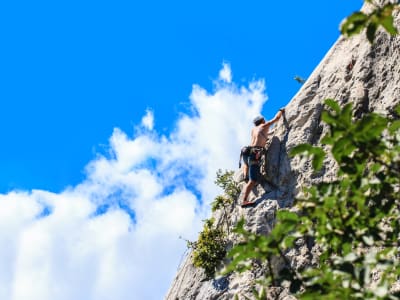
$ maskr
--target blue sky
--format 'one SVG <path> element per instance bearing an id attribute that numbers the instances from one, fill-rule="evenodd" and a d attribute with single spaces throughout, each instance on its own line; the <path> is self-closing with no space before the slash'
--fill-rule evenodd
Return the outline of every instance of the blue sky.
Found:
<path id="1" fill-rule="evenodd" d="M 0 163 L 2 170 L 0 177 L 0 193 L 14 189 L 40 188 L 59 191 L 69 185 L 77 184 L 83 177 L 82 170 L 107 141 L 115 126 L 129 133 L 147 108 L 152 108 L 156 117 L 155 127 L 161 132 L 170 131 L 179 113 L 185 111 L 193 83 L 209 89 L 223 62 L 231 63 L 234 79 L 239 82 L 265 77 L 270 102 L 263 109 L 266 116 L 271 116 L 279 106 L 286 104 L 300 87 L 292 78 L 296 75 L 307 77 L 338 36 L 338 23 L 347 15 L 360 7 L 362 1 L 318 1 L 311 3 L 291 1 L 284 6 L 267 1 L 255 0 L 250 2 L 234 1 L 99 1 L 3 1 L 0 8 L 0 37 L 2 42 L 0 62 L 1 136 L 4 145 L 0 149 Z"/>
<path id="2" fill-rule="evenodd" d="M 0 132 L 2 143 L 0 150 L 0 229 L 0 242 L 11 246 L 0 250 L 0 299 L 29 299 L 30 294 L 42 299 L 125 299 L 134 292 L 138 299 L 161 299 L 169 285 L 186 245 L 177 237 L 195 238 L 205 216 L 209 214 L 208 204 L 219 191 L 213 184 L 216 168 L 236 168 L 240 146 L 248 142 L 252 117 L 261 112 L 270 119 L 280 107 L 287 104 L 301 86 L 292 78 L 297 75 L 307 78 L 339 36 L 338 25 L 343 18 L 361 7 L 362 1 L 290 1 L 283 6 L 276 2 L 255 1 L 34 1 L 3 1 L 0 5 Z M 39 277 L 31 262 L 41 265 Z M 156 266 L 160 269 L 156 275 L 148 270 Z M 158 282 L 158 288 L 154 289 L 150 282 Z"/>

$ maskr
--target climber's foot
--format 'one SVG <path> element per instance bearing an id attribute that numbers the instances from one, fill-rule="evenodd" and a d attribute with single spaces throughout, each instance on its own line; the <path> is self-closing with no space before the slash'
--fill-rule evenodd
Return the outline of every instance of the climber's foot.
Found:
<path id="1" fill-rule="evenodd" d="M 243 201 L 241 205 L 241 207 L 244 207 L 242 208 L 250 206 L 256 203 L 253 201 Z"/>

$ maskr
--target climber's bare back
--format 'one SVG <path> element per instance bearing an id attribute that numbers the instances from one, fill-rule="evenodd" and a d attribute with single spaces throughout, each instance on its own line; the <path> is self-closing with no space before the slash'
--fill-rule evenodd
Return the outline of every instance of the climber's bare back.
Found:
<path id="1" fill-rule="evenodd" d="M 265 124 L 261 124 L 253 128 L 251 134 L 251 146 L 255 146 L 264 147 L 267 141 L 268 134 L 270 125 L 263 123 Z"/>

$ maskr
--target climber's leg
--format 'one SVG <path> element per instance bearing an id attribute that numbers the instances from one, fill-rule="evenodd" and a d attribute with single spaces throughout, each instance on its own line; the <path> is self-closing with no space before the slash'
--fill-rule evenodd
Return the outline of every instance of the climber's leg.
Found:
<path id="1" fill-rule="evenodd" d="M 252 162 L 254 163 L 250 163 L 249 170 L 249 181 L 244 188 L 244 194 L 243 198 L 242 207 L 245 206 L 253 204 L 255 202 L 251 202 L 247 200 L 251 191 L 257 183 L 257 181 L 259 177 L 260 167 L 258 163 L 256 162 Z"/>
<path id="2" fill-rule="evenodd" d="M 246 182 L 248 182 L 249 176 L 249 155 L 247 154 L 243 154 L 243 163 L 244 161 L 242 172 L 243 170 L 243 177 Z"/>
<path id="3" fill-rule="evenodd" d="M 246 185 L 244 189 L 244 192 L 243 201 L 241 205 L 243 207 L 253 204 L 254 202 L 249 201 L 247 200 L 251 191 L 256 184 L 257 182 L 253 180 L 249 180 L 249 181 Z"/>
<path id="4" fill-rule="evenodd" d="M 243 177 L 246 182 L 248 182 L 249 178 L 249 173 L 248 175 L 249 169 L 249 168 L 247 164 L 244 164 L 243 167 Z"/>

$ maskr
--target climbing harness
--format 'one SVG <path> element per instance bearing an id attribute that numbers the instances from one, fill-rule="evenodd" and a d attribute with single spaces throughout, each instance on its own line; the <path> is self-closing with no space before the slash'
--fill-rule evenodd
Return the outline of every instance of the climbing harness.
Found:
<path id="1" fill-rule="evenodd" d="M 250 158 L 250 164 L 258 164 L 261 158 L 265 151 L 265 148 L 260 146 L 244 146 L 241 150 L 239 161 L 239 168 L 241 168 L 241 164 L 242 160 L 246 162 L 247 159 Z"/>
<path id="2" fill-rule="evenodd" d="M 251 146 L 244 146 L 241 150 L 240 154 L 239 163 L 239 170 L 241 167 L 241 162 L 243 158 L 243 157 L 247 157 L 251 154 L 250 153 Z"/>

